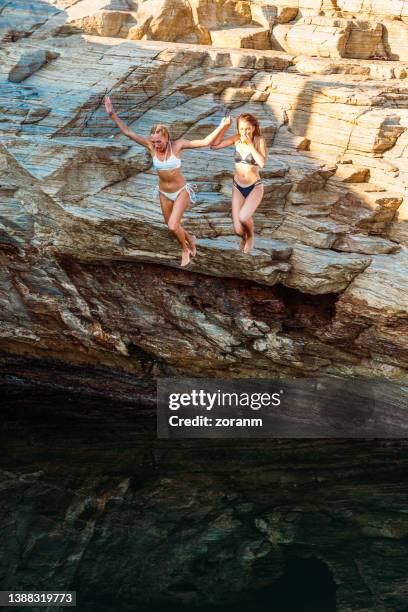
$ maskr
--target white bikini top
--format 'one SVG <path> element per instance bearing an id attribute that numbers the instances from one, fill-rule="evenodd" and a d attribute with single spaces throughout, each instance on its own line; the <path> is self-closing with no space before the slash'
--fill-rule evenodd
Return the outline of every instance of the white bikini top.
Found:
<path id="1" fill-rule="evenodd" d="M 152 156 L 153 163 L 153 167 L 157 170 L 172 170 L 181 167 L 181 159 L 175 156 L 172 151 L 171 143 L 169 140 L 170 150 L 170 156 L 166 159 L 162 161 L 155 155 Z M 167 147 L 166 150 L 167 152 Z"/>

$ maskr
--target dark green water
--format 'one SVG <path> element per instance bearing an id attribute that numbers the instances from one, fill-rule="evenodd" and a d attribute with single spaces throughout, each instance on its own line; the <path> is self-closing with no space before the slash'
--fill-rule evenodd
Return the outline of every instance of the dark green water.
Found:
<path id="1" fill-rule="evenodd" d="M 233 612 L 262 611 L 287 612 L 335 612 L 338 587 L 333 567 L 357 584 L 343 587 L 342 600 L 353 600 L 353 588 L 357 590 L 356 601 L 374 606 L 373 596 L 362 588 L 349 556 L 372 557 L 372 541 L 364 539 L 349 512 L 370 513 L 370 509 L 393 513 L 406 501 L 406 489 L 400 490 L 408 460 L 404 442 L 284 441 L 223 441 L 211 440 L 157 441 L 155 412 L 137 406 L 53 393 L 33 392 L 11 387 L 3 389 L 0 457 L 3 485 L 0 496 L 3 513 L 1 525 L 0 570 L 2 589 L 76 589 L 79 610 L 137 610 L 149 612 Z M 256 521 L 266 518 L 277 524 L 267 539 Z M 392 586 L 396 571 L 391 561 L 383 582 Z M 396 493 L 383 500 L 388 484 L 394 480 Z M 388 551 L 399 557 L 399 542 L 390 542 Z"/>

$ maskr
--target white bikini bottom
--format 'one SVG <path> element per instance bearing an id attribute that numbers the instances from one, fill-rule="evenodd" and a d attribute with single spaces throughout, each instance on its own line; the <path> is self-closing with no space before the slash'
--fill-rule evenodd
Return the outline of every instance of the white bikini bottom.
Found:
<path id="1" fill-rule="evenodd" d="M 167 192 L 161 191 L 158 186 L 154 190 L 154 194 L 153 196 L 155 200 L 158 197 L 160 193 L 169 199 L 174 202 L 177 198 L 180 193 L 184 190 L 188 193 L 191 201 L 196 203 L 196 194 L 197 186 L 193 183 L 187 183 L 181 188 L 175 192 Z"/>

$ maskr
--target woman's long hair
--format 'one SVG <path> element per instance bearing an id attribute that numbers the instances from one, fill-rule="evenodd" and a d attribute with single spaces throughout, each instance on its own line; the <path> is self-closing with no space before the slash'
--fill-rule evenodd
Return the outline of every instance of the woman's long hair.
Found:
<path id="1" fill-rule="evenodd" d="M 166 137 L 167 137 L 168 141 L 170 141 L 170 135 L 168 130 L 166 126 L 162 124 L 156 124 L 151 127 L 150 133 L 151 135 L 156 134 L 160 134 Z"/>
<path id="2" fill-rule="evenodd" d="M 254 128 L 254 135 L 260 137 L 261 137 L 261 131 L 259 123 L 257 119 L 252 114 L 246 113 L 242 113 L 237 119 L 237 130 L 239 134 L 239 124 L 241 120 L 244 120 L 251 124 Z"/>

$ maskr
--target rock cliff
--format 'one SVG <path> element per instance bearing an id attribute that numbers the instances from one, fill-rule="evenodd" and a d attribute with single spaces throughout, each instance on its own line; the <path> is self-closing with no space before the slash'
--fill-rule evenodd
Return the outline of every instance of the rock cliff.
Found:
<path id="1" fill-rule="evenodd" d="M 408 368 L 408 205 L 404 197 L 408 184 L 408 67 L 401 44 L 398 60 L 392 30 L 402 33 L 408 19 L 407 1 L 315 0 L 260 2 L 145 2 L 138 6 L 130 1 L 22 1 L 2 4 L 1 21 L 0 109 L 1 113 L 0 166 L 1 345 L 3 354 L 98 366 L 138 375 L 182 374 L 239 376 L 314 375 L 379 376 L 407 381 Z M 203 136 L 215 127 L 227 108 L 236 116 L 245 110 L 258 116 L 269 147 L 269 159 L 264 172 L 265 198 L 255 217 L 257 238 L 253 257 L 239 253 L 230 218 L 232 151 L 195 150 L 186 154 L 183 169 L 188 179 L 198 184 L 198 201 L 185 215 L 185 225 L 198 235 L 198 255 L 188 270 L 179 270 L 177 245 L 166 229 L 152 191 L 156 181 L 148 154 L 120 134 L 102 109 L 103 94 L 110 94 L 120 116 L 142 135 L 158 120 L 168 125 L 173 138 Z M 254 43 L 243 49 L 236 29 L 267 31 L 270 44 Z M 225 21 L 229 35 L 224 39 L 219 28 Z"/>
<path id="2" fill-rule="evenodd" d="M 131 0 L 0 0 L 0 379 L 2 395 L 0 495 L 1 533 L 0 572 L 4 589 L 76 588 L 82 610 L 185 610 L 250 612 L 254 609 L 279 611 L 404 612 L 407 599 L 406 443 L 402 441 L 158 441 L 155 432 L 153 377 L 163 375 L 253 377 L 334 375 L 390 377 L 406 388 L 408 377 L 408 203 L 408 54 L 406 43 L 408 0 L 289 0 L 285 1 Z M 156 181 L 149 156 L 116 131 L 101 106 L 104 93 L 109 93 L 123 120 L 145 135 L 157 119 L 169 126 L 173 138 L 205 136 L 226 112 L 253 112 L 260 120 L 269 148 L 264 201 L 255 216 L 257 239 L 253 257 L 240 253 L 230 220 L 231 151 L 191 151 L 182 165 L 187 177 L 198 185 L 199 198 L 186 215 L 186 225 L 198 235 L 198 256 L 187 270 L 180 269 L 177 245 L 168 233 L 152 193 Z M 48 396 L 34 393 L 36 384 L 53 389 Z"/>

